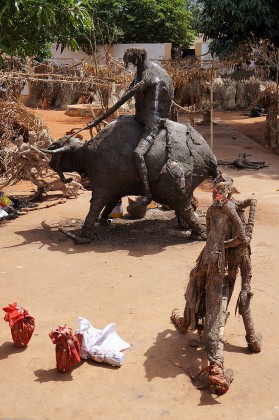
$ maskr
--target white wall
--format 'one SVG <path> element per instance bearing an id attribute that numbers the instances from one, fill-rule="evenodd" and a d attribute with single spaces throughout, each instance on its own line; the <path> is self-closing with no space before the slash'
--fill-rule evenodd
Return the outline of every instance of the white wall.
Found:
<path id="1" fill-rule="evenodd" d="M 74 61 L 79 62 L 82 60 L 86 61 L 90 61 L 93 59 L 81 50 L 75 52 L 67 48 L 63 50 L 63 52 L 62 53 L 60 46 L 56 51 L 56 46 L 54 43 L 51 50 L 53 57 L 50 61 L 53 61 L 60 65 L 64 65 L 66 64 L 68 65 L 73 64 Z"/>
<path id="2" fill-rule="evenodd" d="M 148 59 L 156 61 L 168 60 L 171 59 L 171 50 L 172 44 L 170 43 L 162 43 L 158 44 L 148 43 L 138 43 L 136 44 L 117 44 L 113 45 L 113 56 L 116 58 L 120 58 L 122 59 L 125 52 L 127 48 L 133 48 L 131 47 L 140 48 L 145 48 L 147 52 L 147 55 Z"/>
<path id="3" fill-rule="evenodd" d="M 210 68 L 211 66 L 212 57 L 210 52 L 209 51 L 209 42 L 204 42 L 200 40 L 199 40 L 195 42 L 195 55 L 201 62 L 201 67 L 206 68 Z"/>
<path id="4" fill-rule="evenodd" d="M 122 60 L 124 54 L 127 48 L 134 47 L 139 47 L 147 49 L 147 55 L 148 59 L 160 62 L 163 60 L 167 60 L 171 59 L 171 50 L 172 44 L 170 43 L 153 44 L 153 43 L 136 43 L 132 44 L 115 44 L 111 46 L 98 46 L 97 48 L 100 55 L 99 64 L 104 64 L 105 60 L 106 50 L 115 58 Z M 60 48 L 56 50 L 55 44 L 52 48 L 53 59 L 50 60 L 62 65 L 68 64 L 69 65 L 75 61 L 79 61 L 83 60 L 87 62 L 93 62 L 93 57 L 86 54 L 81 50 L 74 52 L 69 49 L 64 49 L 62 53 Z"/>

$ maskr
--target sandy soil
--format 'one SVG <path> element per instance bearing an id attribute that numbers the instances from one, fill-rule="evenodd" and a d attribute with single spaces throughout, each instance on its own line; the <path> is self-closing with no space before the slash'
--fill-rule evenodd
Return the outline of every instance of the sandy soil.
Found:
<path id="1" fill-rule="evenodd" d="M 95 242 L 86 246 L 75 246 L 70 239 L 58 231 L 59 224 L 80 224 L 88 211 L 90 192 L 82 192 L 78 199 L 69 200 L 63 205 L 31 212 L 1 226 L 1 291 L 0 302 L 2 307 L 17 300 L 36 317 L 36 329 L 28 348 L 18 351 L 12 344 L 8 325 L 3 320 L 0 332 L 0 353 L 1 371 L 0 394 L 0 419 L 24 419 L 149 419 L 169 418 L 174 419 L 279 419 L 278 386 L 278 325 L 279 217 L 279 158 L 241 133 L 251 133 L 255 119 L 244 119 L 236 113 L 230 122 L 228 113 L 216 116 L 214 131 L 214 151 L 218 159 L 234 159 L 241 150 L 253 155 L 253 160 L 265 160 L 270 166 L 260 171 L 241 171 L 226 169 L 233 177 L 241 198 L 252 197 L 259 200 L 252 246 L 253 290 L 252 310 L 256 327 L 263 335 L 263 351 L 259 354 L 251 354 L 247 351 L 242 320 L 233 314 L 239 290 L 238 283 L 231 305 L 231 312 L 226 329 L 225 366 L 234 370 L 235 379 L 228 393 L 219 399 L 194 388 L 186 372 L 189 367 L 194 373 L 206 364 L 206 356 L 199 350 L 189 347 L 188 342 L 194 334 L 183 335 L 177 332 L 169 320 L 172 308 L 184 308 L 184 286 L 204 243 L 189 241 L 187 234 L 177 229 L 176 221 L 172 212 L 164 212 L 159 209 L 149 210 L 147 218 L 132 222 L 126 218 L 116 220 L 113 224 L 104 228 L 96 226 Z M 54 346 L 47 335 L 51 330 L 65 323 L 76 329 L 78 315 L 86 317 L 97 328 L 103 329 L 109 322 L 115 322 L 120 336 L 131 344 L 131 348 L 125 351 L 125 363 L 120 369 L 85 361 L 69 374 L 56 373 Z M 59 137 L 72 127 L 82 127 L 86 120 L 68 117 L 58 111 L 40 111 L 55 137 Z M 199 188 L 196 194 L 200 203 L 200 210 L 205 211 L 212 198 L 206 188 Z M 29 194 L 30 186 L 23 182 L 16 187 L 17 195 Z M 209 127 L 197 125 L 198 130 L 209 140 Z M 15 193 L 15 189 L 7 189 L 7 193 Z M 259 129 L 255 127 L 254 134 L 259 135 Z"/>
<path id="2" fill-rule="evenodd" d="M 214 112 L 214 118 L 220 118 L 224 122 L 228 123 L 231 127 L 239 131 L 262 146 L 265 146 L 264 135 L 264 129 L 266 117 L 265 116 L 261 117 L 253 118 L 247 116 L 240 112 Z"/>

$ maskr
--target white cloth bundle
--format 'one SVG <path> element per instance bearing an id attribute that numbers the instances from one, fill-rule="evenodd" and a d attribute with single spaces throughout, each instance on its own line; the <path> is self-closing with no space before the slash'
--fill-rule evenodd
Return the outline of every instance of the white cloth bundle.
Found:
<path id="1" fill-rule="evenodd" d="M 102 330 L 94 328 L 90 322 L 86 318 L 79 317 L 78 320 L 79 329 L 75 332 L 83 336 L 81 349 L 81 357 L 84 359 L 90 358 L 97 362 L 104 362 L 114 366 L 122 366 L 124 362 L 124 354 L 120 352 L 130 347 L 130 344 L 121 339 L 116 332 L 116 324 L 112 323 L 108 325 Z"/>

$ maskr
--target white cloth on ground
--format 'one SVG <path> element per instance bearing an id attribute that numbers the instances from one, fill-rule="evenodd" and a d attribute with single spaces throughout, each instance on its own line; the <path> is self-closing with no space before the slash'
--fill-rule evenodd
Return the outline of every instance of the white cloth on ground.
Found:
<path id="1" fill-rule="evenodd" d="M 4 209 L 0 207 L 0 219 L 4 217 L 8 216 L 8 214 Z"/>
<path id="2" fill-rule="evenodd" d="M 102 330 L 97 329 L 86 319 L 79 316 L 78 321 L 79 329 L 74 332 L 82 335 L 81 357 L 84 359 L 90 358 L 97 362 L 104 362 L 114 366 L 122 366 L 124 362 L 124 355 L 121 351 L 130 347 L 130 344 L 121 339 L 116 332 L 116 324 L 114 323 L 109 324 Z"/>

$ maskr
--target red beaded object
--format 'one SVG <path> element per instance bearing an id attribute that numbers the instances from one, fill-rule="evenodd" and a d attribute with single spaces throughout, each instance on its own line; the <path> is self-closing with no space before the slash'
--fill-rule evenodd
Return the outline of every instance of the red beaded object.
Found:
<path id="1" fill-rule="evenodd" d="M 29 314 L 27 310 L 26 310 L 16 302 L 15 302 L 6 307 L 2 308 L 6 313 L 3 319 L 8 322 L 11 330 L 13 341 L 16 347 L 21 348 L 27 347 L 28 344 L 31 338 L 35 328 L 35 318 Z"/>
<path id="2" fill-rule="evenodd" d="M 56 364 L 58 372 L 70 372 L 76 363 L 80 363 L 80 343 L 78 338 L 67 325 L 61 326 L 54 330 L 49 333 L 49 337 L 56 346 Z"/>

